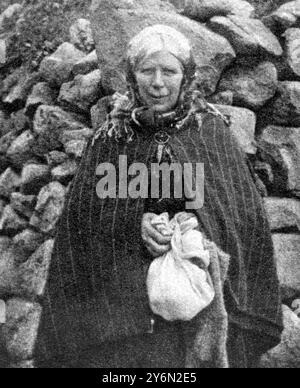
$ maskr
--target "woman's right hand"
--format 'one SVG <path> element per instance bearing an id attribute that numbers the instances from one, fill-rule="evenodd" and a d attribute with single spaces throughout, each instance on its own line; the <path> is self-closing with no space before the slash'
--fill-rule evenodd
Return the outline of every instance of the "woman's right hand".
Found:
<path id="1" fill-rule="evenodd" d="M 171 248 L 170 243 L 173 235 L 164 235 L 159 232 L 151 223 L 152 219 L 158 215 L 151 213 L 145 213 L 142 220 L 142 226 L 141 230 L 142 234 L 142 238 L 144 242 L 146 247 L 150 253 L 154 258 L 161 256 L 168 252 Z"/>

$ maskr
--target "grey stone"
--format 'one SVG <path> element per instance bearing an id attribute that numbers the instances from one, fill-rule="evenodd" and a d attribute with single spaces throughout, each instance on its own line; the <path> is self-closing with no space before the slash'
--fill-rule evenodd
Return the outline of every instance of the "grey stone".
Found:
<path id="1" fill-rule="evenodd" d="M 22 263 L 26 261 L 29 257 L 31 255 L 41 246 L 44 241 L 44 236 L 40 233 L 28 228 L 22 232 L 13 237 L 12 242 L 13 240 L 13 248 L 15 256 L 15 262 L 17 265 Z"/>
<path id="2" fill-rule="evenodd" d="M 236 105 L 245 107 L 253 110 L 257 110 L 264 106 L 268 100 L 270 100 L 276 93 L 278 82 L 277 70 L 274 64 L 270 62 L 263 62 L 253 68 L 252 66 L 246 67 L 237 65 L 226 72 L 222 78 L 218 89 L 221 91 L 231 90 L 233 93 L 233 104 Z"/>
<path id="3" fill-rule="evenodd" d="M 222 105 L 227 105 L 232 106 L 233 104 L 233 92 L 230 90 L 225 91 L 219 92 L 211 96 L 207 99 L 210 103 Z"/>
<path id="4" fill-rule="evenodd" d="M 58 151 L 50 151 L 46 156 L 47 162 L 49 167 L 52 168 L 58 165 L 62 164 L 68 160 L 68 156 L 66 153 Z"/>
<path id="5" fill-rule="evenodd" d="M 96 103 L 100 96 L 101 89 L 101 74 L 100 70 L 94 70 L 94 71 L 85 75 L 80 75 L 76 76 L 74 80 L 68 83 L 63 84 L 61 88 L 58 100 L 60 104 L 65 105 L 73 109 L 85 112 L 88 112 L 92 105 Z"/>
<path id="6" fill-rule="evenodd" d="M 78 166 L 75 160 L 69 160 L 64 163 L 63 164 L 56 167 L 51 171 L 52 179 L 61 183 L 65 185 L 73 178 L 76 173 Z"/>
<path id="7" fill-rule="evenodd" d="M 283 229 L 292 228 L 297 228 L 300 233 L 300 201 L 295 199 L 281 198 L 270 198 L 265 198 L 265 207 L 267 212 L 271 230 L 276 231 Z"/>
<path id="8" fill-rule="evenodd" d="M 6 153 L 10 146 L 17 137 L 16 133 L 12 131 L 5 134 L 5 135 L 0 138 L 0 154 L 6 154 Z"/>
<path id="9" fill-rule="evenodd" d="M 227 38 L 235 50 L 237 54 L 243 55 L 247 55 L 265 53 L 280 57 L 283 53 L 282 47 L 276 37 L 260 20 L 247 18 L 238 16 L 231 15 L 227 17 L 218 16 L 214 17 L 210 20 L 209 25 L 212 29 Z"/>
<path id="10" fill-rule="evenodd" d="M 78 48 L 83 51 L 90 52 L 95 48 L 95 45 L 92 33 L 91 25 L 90 21 L 86 19 L 80 18 L 75 23 L 71 25 L 69 32 L 70 32 L 70 40 L 72 44 Z"/>
<path id="11" fill-rule="evenodd" d="M 94 50 L 86 56 L 75 64 L 72 70 L 73 75 L 87 74 L 93 71 L 98 69 L 98 59 L 97 55 L 96 50 Z"/>
<path id="12" fill-rule="evenodd" d="M 26 195 L 37 195 L 40 189 L 48 183 L 50 179 L 50 170 L 47 165 L 35 164 L 31 163 L 24 166 L 22 170 L 21 179 L 21 188 L 22 192 Z"/>
<path id="13" fill-rule="evenodd" d="M 7 237 L 0 236 L 0 298 L 10 293 L 14 290 L 17 280 L 17 274 L 15 268 L 13 251 L 12 250 L 12 240 Z"/>
<path id="14" fill-rule="evenodd" d="M 32 117 L 37 109 L 40 105 L 54 105 L 56 94 L 52 88 L 45 82 L 40 82 L 34 86 L 27 100 L 25 108 L 25 112 L 28 116 Z"/>
<path id="15" fill-rule="evenodd" d="M 69 131 L 76 131 L 80 130 L 84 128 L 84 124 L 82 122 L 78 121 L 76 116 L 56 106 L 42 105 L 37 109 L 34 120 L 33 124 L 34 132 L 40 136 L 43 140 L 49 152 L 57 149 L 61 147 L 61 143 L 60 138 L 63 133 Z"/>
<path id="16" fill-rule="evenodd" d="M 34 360 L 27 360 L 29 361 L 25 361 L 15 362 L 10 364 L 9 369 L 36 369 Z"/>
<path id="17" fill-rule="evenodd" d="M 83 155 L 85 148 L 87 144 L 87 141 L 83 140 L 71 140 L 65 144 L 65 150 L 66 154 L 70 156 L 74 156 L 76 158 L 81 158 Z"/>
<path id="18" fill-rule="evenodd" d="M 58 182 L 52 182 L 43 188 L 39 194 L 36 207 L 35 212 L 30 221 L 30 225 L 36 228 L 44 233 L 49 233 L 53 231 L 58 220 L 63 210 L 65 198 L 66 191 L 64 187 Z"/>
<path id="19" fill-rule="evenodd" d="M 0 15 L 0 30 L 4 29 L 5 28 L 5 24 L 8 23 L 12 22 L 21 12 L 23 8 L 21 4 L 17 3 L 16 3 L 8 6 Z"/>
<path id="20" fill-rule="evenodd" d="M 270 15 L 264 18 L 264 22 L 272 28 L 273 26 L 275 30 L 278 26 L 285 30 L 295 25 L 300 17 L 300 0 L 288 2 L 281 6 L 274 12 Z"/>
<path id="21" fill-rule="evenodd" d="M 65 82 L 69 80 L 73 66 L 79 61 L 85 57 L 85 53 L 79 50 L 73 45 L 70 43 L 65 42 L 57 49 L 55 53 L 43 59 L 40 66 L 40 72 L 44 78 L 50 85 L 59 86 Z"/>
<path id="22" fill-rule="evenodd" d="M 2 65 L 6 63 L 7 59 L 7 55 L 6 40 L 0 38 L 0 65 Z"/>
<path id="23" fill-rule="evenodd" d="M 214 105 L 218 110 L 225 115 L 230 117 L 231 124 L 230 127 L 231 130 L 238 143 L 244 152 L 250 154 L 256 154 L 255 132 L 256 122 L 256 117 L 255 113 L 247 109 L 243 108 L 229 106 L 223 105 Z"/>
<path id="24" fill-rule="evenodd" d="M 197 20 L 201 22 L 206 22 L 210 19 L 215 16 L 219 16 L 236 15 L 246 17 L 251 17 L 254 13 L 254 7 L 246 1 L 240 0 L 186 0 L 182 1 L 183 5 L 183 9 L 182 13 L 186 16 Z"/>
<path id="25" fill-rule="evenodd" d="M 7 320 L 2 329 L 3 338 L 9 355 L 12 361 L 24 361 L 33 359 L 33 355 L 35 342 L 40 319 L 41 313 L 41 308 L 39 304 L 26 301 L 21 299 L 16 298 L 8 301 L 6 306 L 7 314 Z"/>
<path id="26" fill-rule="evenodd" d="M 270 126 L 262 131 L 262 133 L 258 140 L 260 150 L 261 149 L 265 151 L 261 153 L 261 158 L 272 166 L 272 171 L 274 176 L 273 187 L 274 190 L 278 189 L 278 193 L 284 193 L 291 192 L 296 195 L 300 195 L 300 132 L 298 128 L 293 128 Z"/>
<path id="27" fill-rule="evenodd" d="M 61 143 L 64 145 L 68 144 L 71 141 L 85 140 L 86 141 L 94 134 L 94 130 L 91 128 L 84 128 L 80 130 L 66 130 L 61 133 L 60 138 Z"/>
<path id="28" fill-rule="evenodd" d="M 10 205 L 15 211 L 25 218 L 30 218 L 34 209 L 36 200 L 36 196 L 32 195 L 27 196 L 17 192 L 11 194 L 11 198 Z"/>
<path id="29" fill-rule="evenodd" d="M 299 77 L 300 75 L 300 61 L 299 57 L 300 51 L 299 53 L 300 33 L 300 29 L 298 28 L 291 28 L 286 31 L 284 35 L 285 37 L 285 52 L 287 60 L 289 67 L 295 76 Z"/>
<path id="30" fill-rule="evenodd" d="M 299 258 L 300 246 L 300 235 L 294 234 L 295 235 L 283 234 L 274 234 L 273 237 L 275 256 L 282 293 L 284 298 L 290 298 L 298 294 L 300 290 L 300 262 Z"/>
<path id="31" fill-rule="evenodd" d="M 199 68 L 203 66 L 210 65 L 215 68 L 219 75 L 232 61 L 236 56 L 231 46 L 225 38 L 212 32 L 205 26 L 184 16 L 178 14 L 174 6 L 165 1 L 157 0 L 94 0 L 91 9 L 91 17 L 97 52 L 99 60 L 99 65 L 102 72 L 103 78 L 102 84 L 105 89 L 123 92 L 126 90 L 125 72 L 126 66 L 125 54 L 127 45 L 130 39 L 144 28 L 151 25 L 158 24 L 163 24 L 174 27 L 186 35 L 190 40 L 194 48 L 196 62 Z"/>
<path id="32" fill-rule="evenodd" d="M 300 127 L 300 82 L 294 82 L 287 81 L 279 83 L 278 91 L 278 95 L 272 103 L 268 108 L 269 118 L 275 124 L 281 125 L 288 126 Z"/>
<path id="33" fill-rule="evenodd" d="M 32 147 L 35 141 L 35 138 L 33 133 L 29 130 L 28 130 L 24 132 L 14 140 L 10 146 L 7 151 L 7 157 L 11 160 L 14 165 L 21 166 L 32 156 Z"/>
<path id="34" fill-rule="evenodd" d="M 22 218 L 14 211 L 10 205 L 7 205 L 4 209 L 0 221 L 0 232 L 12 233 L 16 233 L 20 231 L 25 229 L 28 225 L 28 221 L 27 220 Z"/>
<path id="35" fill-rule="evenodd" d="M 0 196 L 4 197 L 9 198 L 11 194 L 19 188 L 21 184 L 21 180 L 19 175 L 14 172 L 11 168 L 8 168 L 0 177 Z"/>
<path id="36" fill-rule="evenodd" d="M 261 368 L 290 369 L 295 368 L 295 369 L 299 368 L 300 362 L 300 319 L 287 306 L 283 306 L 284 326 L 284 330 L 281 343 L 277 347 L 273 349 L 262 358 L 261 364 Z"/>
<path id="37" fill-rule="evenodd" d="M 18 268 L 19 274 L 19 292 L 29 298 L 33 298 L 43 296 L 45 288 L 48 275 L 48 271 L 51 260 L 52 252 L 54 244 L 54 240 L 48 240 L 23 264 Z"/>

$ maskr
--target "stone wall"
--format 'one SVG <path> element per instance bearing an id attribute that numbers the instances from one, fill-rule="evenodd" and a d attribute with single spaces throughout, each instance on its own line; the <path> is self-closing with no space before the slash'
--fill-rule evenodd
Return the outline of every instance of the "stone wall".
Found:
<path id="1" fill-rule="evenodd" d="M 195 48 L 199 87 L 211 102 L 231 118 L 231 129 L 250 159 L 256 174 L 256 181 L 264 198 L 274 240 L 275 253 L 282 290 L 286 330 L 281 344 L 262 359 L 262 367 L 296 367 L 300 365 L 300 321 L 298 317 L 300 292 L 300 65 L 298 53 L 300 37 L 300 1 L 289 2 L 271 14 L 258 19 L 252 5 L 245 1 L 235 0 L 147 0 L 93 0 L 91 20 L 81 19 L 71 26 L 69 41 L 64 43 L 52 54 L 44 58 L 36 72 L 30 73 L 22 66 L 16 69 L 3 80 L 0 91 L 1 98 L 0 109 L 0 298 L 6 305 L 5 323 L 0 326 L 0 365 L 27 368 L 34 367 L 34 342 L 41 312 L 40 299 L 43 294 L 54 241 L 55 227 L 63 209 L 65 196 L 78 166 L 86 143 L 105 117 L 105 97 L 112 89 L 124 91 L 124 64 L 122 57 L 128 39 L 145 26 L 156 23 L 165 23 L 176 27 L 189 36 Z M 21 9 L 17 4 L 0 14 L 0 63 L 7 61 L 3 40 L 3 20 L 16 17 Z"/>

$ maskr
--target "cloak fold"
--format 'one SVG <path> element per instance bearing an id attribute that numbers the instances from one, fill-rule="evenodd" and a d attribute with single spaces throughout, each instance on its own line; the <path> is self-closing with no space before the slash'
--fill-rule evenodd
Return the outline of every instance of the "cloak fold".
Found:
<path id="1" fill-rule="evenodd" d="M 39 360 L 53 360 L 61 357 L 74 361 L 80 350 L 99 345 L 104 341 L 117 339 L 147 332 L 150 328 L 152 315 L 149 307 L 146 286 L 146 274 L 151 259 L 145 252 L 140 234 L 141 221 L 144 211 L 155 210 L 159 212 L 168 201 L 162 201 L 155 209 L 155 202 L 142 199 L 101 199 L 97 196 L 96 187 L 100 178 L 96 176 L 96 168 L 101 163 L 111 163 L 117 167 L 120 155 L 127 155 L 128 166 L 135 162 L 144 163 L 149 167 L 157 150 L 157 144 L 152 135 L 137 133 L 134 141 L 127 143 L 110 139 L 104 140 L 100 137 L 93 143 L 89 142 L 79 168 L 67 195 L 65 207 L 57 228 L 55 244 L 43 305 L 43 314 L 37 341 L 36 355 Z M 225 302 L 230 321 L 236 323 L 241 327 L 259 332 L 269 339 L 271 348 L 279 342 L 282 329 L 280 296 L 271 236 L 262 201 L 253 182 L 242 152 L 222 120 L 211 114 L 203 114 L 200 121 L 194 114 L 181 129 L 172 133 L 168 144 L 179 163 L 204 163 L 205 175 L 205 199 L 203 208 L 195 211 L 203 231 L 209 239 L 230 256 L 230 265 L 224 290 Z"/>

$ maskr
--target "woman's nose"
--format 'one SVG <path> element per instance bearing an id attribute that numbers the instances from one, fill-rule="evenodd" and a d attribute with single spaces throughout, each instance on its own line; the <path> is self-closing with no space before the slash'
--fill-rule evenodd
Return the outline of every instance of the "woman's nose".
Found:
<path id="1" fill-rule="evenodd" d="M 155 72 L 154 77 L 152 82 L 152 86 L 156 88 L 160 88 L 164 87 L 164 82 L 162 72 L 159 70 Z"/>

